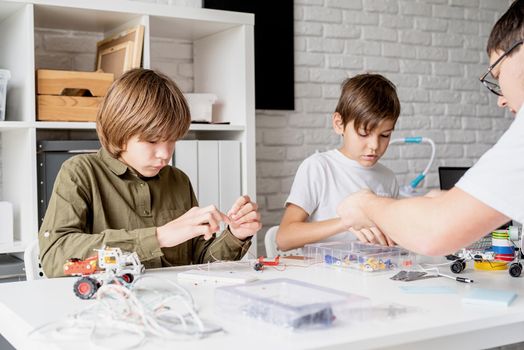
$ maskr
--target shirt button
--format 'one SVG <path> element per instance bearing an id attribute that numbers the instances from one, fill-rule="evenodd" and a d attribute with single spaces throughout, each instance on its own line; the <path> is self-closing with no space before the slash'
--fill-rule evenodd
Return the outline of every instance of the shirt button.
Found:
<path id="1" fill-rule="evenodd" d="M 47 238 L 51 235 L 50 234 L 47 230 L 45 233 L 44 231 L 44 237 Z"/>
<path id="2" fill-rule="evenodd" d="M 140 183 L 140 186 L 144 186 L 144 183 Z"/>

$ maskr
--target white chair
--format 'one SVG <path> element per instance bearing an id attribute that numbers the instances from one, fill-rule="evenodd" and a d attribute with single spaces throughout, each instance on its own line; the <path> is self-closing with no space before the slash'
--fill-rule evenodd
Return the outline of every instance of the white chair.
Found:
<path id="1" fill-rule="evenodd" d="M 266 256 L 270 258 L 274 257 L 278 255 L 282 256 L 303 255 L 302 249 L 300 248 L 284 251 L 279 250 L 276 243 L 276 235 L 280 226 L 273 226 L 267 230 L 264 240 L 266 252 Z"/>
<path id="2" fill-rule="evenodd" d="M 30 281 L 31 280 L 43 279 L 46 278 L 41 265 L 39 257 L 39 247 L 38 238 L 29 243 L 24 252 L 24 261 L 26 276 L 26 280 Z"/>

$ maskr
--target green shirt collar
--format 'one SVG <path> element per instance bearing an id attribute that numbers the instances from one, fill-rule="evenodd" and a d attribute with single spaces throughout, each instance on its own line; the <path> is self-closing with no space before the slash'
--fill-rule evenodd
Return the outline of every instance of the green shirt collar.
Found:
<path id="1" fill-rule="evenodd" d="M 128 166 L 119 160 L 113 157 L 106 149 L 102 147 L 99 151 L 98 153 L 102 160 L 108 167 L 112 172 L 119 176 L 123 175 L 128 169 Z"/>

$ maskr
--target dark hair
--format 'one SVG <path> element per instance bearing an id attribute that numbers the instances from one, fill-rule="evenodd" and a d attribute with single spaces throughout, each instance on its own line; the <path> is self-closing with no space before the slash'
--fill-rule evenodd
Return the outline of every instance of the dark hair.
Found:
<path id="1" fill-rule="evenodd" d="M 370 131 L 374 129 L 384 120 L 391 120 L 395 123 L 399 116 L 400 112 L 400 103 L 396 91 L 395 85 L 389 80 L 383 76 L 378 74 L 361 74 L 345 80 L 342 84 L 342 91 L 335 111 L 341 115 L 344 126 L 353 121 L 356 132 L 362 127 L 365 131 Z"/>
<path id="2" fill-rule="evenodd" d="M 136 68 L 128 71 L 122 75 L 112 84 L 99 109 L 97 116 L 96 128 L 100 141 L 104 148 L 117 159 L 131 137 L 138 136 L 140 140 L 151 141 L 174 141 L 184 136 L 189 129 L 191 117 L 188 105 L 181 91 L 171 79 L 164 75 L 153 70 Z"/>
<path id="3" fill-rule="evenodd" d="M 488 56 L 497 51 L 506 51 L 517 42 L 524 39 L 524 0 L 515 0 L 505 14 L 496 22 L 489 37 L 487 47 L 487 52 Z M 517 52 L 521 48 L 516 48 L 510 55 Z"/>

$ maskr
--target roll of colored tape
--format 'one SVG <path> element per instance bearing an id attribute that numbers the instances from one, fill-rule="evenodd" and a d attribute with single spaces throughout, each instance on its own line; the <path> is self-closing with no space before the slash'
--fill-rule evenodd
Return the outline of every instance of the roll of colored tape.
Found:
<path id="1" fill-rule="evenodd" d="M 480 270 L 490 271 L 495 270 L 503 270 L 507 269 L 507 263 L 505 262 L 500 262 L 480 261 L 475 261 L 474 264 L 474 268 Z"/>
<path id="2" fill-rule="evenodd" d="M 513 243 L 507 239 L 502 239 L 492 238 L 492 246 L 507 247 L 513 247 Z"/>
<path id="3" fill-rule="evenodd" d="M 491 250 L 497 254 L 514 254 L 514 247 L 512 246 L 504 247 L 492 246 Z"/>
<path id="4" fill-rule="evenodd" d="M 496 254 L 494 258 L 495 258 L 496 261 L 501 261 L 510 262 L 514 260 L 515 258 L 514 254 Z"/>

